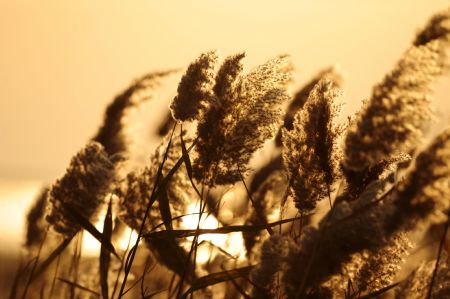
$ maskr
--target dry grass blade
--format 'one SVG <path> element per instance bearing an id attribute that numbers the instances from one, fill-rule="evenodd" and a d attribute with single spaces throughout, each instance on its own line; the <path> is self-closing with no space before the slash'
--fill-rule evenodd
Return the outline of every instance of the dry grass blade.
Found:
<path id="1" fill-rule="evenodd" d="M 197 212 L 193 212 L 195 213 L 190 213 L 177 216 L 172 218 L 172 224 L 174 220 L 178 220 L 183 218 L 186 217 L 191 216 L 198 215 L 201 213 Z M 160 228 L 165 224 L 163 222 L 154 226 L 151 232 L 153 232 Z"/>
<path id="2" fill-rule="evenodd" d="M 92 290 L 77 283 L 75 283 L 66 279 L 59 277 L 58 280 L 71 286 L 72 287 L 76 288 L 89 293 L 97 297 L 100 297 L 100 295 L 99 293 Z"/>
<path id="3" fill-rule="evenodd" d="M 207 244 L 212 247 L 215 248 L 221 253 L 226 256 L 230 258 L 230 259 L 237 260 L 237 257 L 232 255 L 221 247 L 217 245 L 210 241 L 204 240 L 200 242 L 199 241 L 198 246 L 201 246 L 203 244 Z"/>
<path id="4" fill-rule="evenodd" d="M 381 289 L 366 295 L 359 297 L 356 298 L 361 299 L 366 299 L 375 298 L 379 298 L 379 296 L 396 287 L 397 287 L 398 284 L 399 286 L 399 282 L 398 282 L 390 285 Z"/>
<path id="5" fill-rule="evenodd" d="M 141 282 L 141 286 L 143 286 L 143 280 L 145 279 L 145 275 L 147 272 L 151 272 L 154 268 L 155 265 L 156 267 L 156 264 L 152 264 L 154 265 L 149 269 L 147 267 L 148 263 L 147 263 L 149 259 L 147 259 L 146 266 L 146 268 L 144 268 L 144 275 L 140 275 L 142 276 L 135 280 L 129 288 L 123 292 L 123 296 L 125 295 L 132 290 Z"/>
<path id="6" fill-rule="evenodd" d="M 172 229 L 171 219 L 170 208 L 166 191 L 167 186 L 169 181 L 174 175 L 175 171 L 170 171 L 166 177 L 161 181 L 162 173 L 163 167 L 167 159 L 169 150 L 172 144 L 172 138 L 176 127 L 174 126 L 173 130 L 164 155 L 163 160 L 158 169 L 154 187 L 152 192 L 148 209 L 151 207 L 156 199 L 159 198 L 159 207 L 162 218 L 165 225 L 167 229 Z M 143 227 L 145 223 L 145 218 L 142 224 L 141 230 L 139 235 L 141 235 Z M 181 164 L 179 162 L 179 166 L 175 165 L 174 168 L 178 169 Z M 146 218 L 148 214 L 148 211 L 146 211 Z"/>
<path id="7" fill-rule="evenodd" d="M 192 264 L 192 271 L 195 276 L 196 257 L 198 246 L 198 240 L 199 236 L 198 232 L 200 228 L 200 221 L 206 207 L 206 203 L 204 206 L 203 203 L 203 199 L 202 194 L 198 193 L 198 191 L 196 190 L 199 195 L 200 202 L 199 205 L 199 216 L 197 224 L 197 227 L 195 231 L 194 237 L 192 241 L 191 247 L 186 259 L 185 260 L 185 265 L 186 269 L 191 269 L 188 267 Z M 178 286 L 177 298 L 181 297 L 183 286 L 183 284 L 187 276 L 189 279 L 189 277 L 191 273 L 187 271 L 185 271 L 181 276 Z M 191 262 L 192 260 L 192 255 L 193 257 L 193 262 Z M 194 186 L 193 182 L 192 185 Z"/>
<path id="8" fill-rule="evenodd" d="M 173 230 L 172 224 L 173 220 L 170 210 L 170 207 L 166 189 L 170 181 L 175 173 L 184 162 L 188 170 L 190 181 L 198 196 L 202 198 L 192 179 L 192 168 L 190 163 L 189 154 L 188 154 L 195 144 L 195 140 L 187 150 L 182 136 L 183 132 L 181 127 L 181 140 L 183 155 L 169 172 L 159 185 L 154 197 L 159 199 L 159 208 L 164 224 L 168 232 Z M 160 258 L 164 260 L 166 265 L 168 265 L 170 269 L 182 276 L 189 272 L 190 260 L 190 255 L 186 256 L 185 252 L 177 243 L 172 235 L 166 235 L 166 238 L 161 238 L 147 239 L 150 241 L 150 245 L 155 248 L 159 252 L 169 252 L 172 254 L 160 254 Z"/>
<path id="9" fill-rule="evenodd" d="M 110 253 L 108 249 L 102 243 L 100 253 L 100 283 L 102 295 L 104 299 L 109 299 L 108 290 L 108 275 L 110 263 Z M 110 199 L 108 206 L 107 212 L 104 220 L 103 231 L 103 240 L 107 243 L 111 243 L 112 229 L 112 204 Z"/>
<path id="10" fill-rule="evenodd" d="M 189 152 L 196 143 L 198 139 L 195 139 L 194 141 L 188 150 L 184 141 L 183 136 L 182 126 L 180 126 L 180 142 L 182 150 L 182 156 L 187 172 L 188 176 L 192 186 L 200 200 L 202 200 L 202 196 L 195 184 L 193 180 L 193 169 L 190 158 L 189 153 Z"/>
<path id="11" fill-rule="evenodd" d="M 161 194 L 162 190 L 164 190 L 172 178 L 176 171 L 180 168 L 184 161 L 184 154 L 176 163 L 166 176 L 161 182 L 158 186 L 156 192 L 152 193 L 151 197 L 153 200 L 157 198 L 162 195 Z M 195 145 L 197 141 L 197 139 L 194 140 L 194 141 L 187 150 L 187 153 L 189 153 Z M 198 190 L 196 188 L 196 190 L 198 194 Z"/>
<path id="12" fill-rule="evenodd" d="M 356 293 L 355 292 L 352 281 L 350 278 L 348 279 L 347 288 L 345 294 L 345 299 L 350 299 L 352 295 L 352 294 Z"/>
<path id="13" fill-rule="evenodd" d="M 211 274 L 201 277 L 193 282 L 190 288 L 183 294 L 181 298 L 186 298 L 192 293 L 196 291 L 207 287 L 213 285 L 223 282 L 229 281 L 238 278 L 248 276 L 254 266 L 248 266 L 240 268 L 226 271 L 219 272 Z"/>
<path id="14" fill-rule="evenodd" d="M 149 242 L 149 246 L 153 248 L 158 254 L 158 259 L 170 269 L 176 273 L 181 276 L 187 273 L 191 273 L 190 268 L 189 270 L 190 263 L 186 264 L 186 260 L 189 260 L 186 252 L 178 243 L 173 236 L 169 234 L 164 238 L 153 238 L 146 240 Z M 190 278 L 190 275 L 187 276 Z M 189 281 L 192 279 L 188 279 Z"/>
<path id="15" fill-rule="evenodd" d="M 182 125 L 181 127 L 180 125 L 180 136 L 182 152 L 183 161 L 184 161 L 187 171 L 189 177 L 192 182 L 192 176 L 193 170 L 189 156 L 183 137 Z"/>
<path id="16" fill-rule="evenodd" d="M 173 230 L 172 221 L 172 216 L 170 208 L 169 199 L 167 195 L 167 193 L 166 186 L 162 186 L 160 189 L 159 196 L 159 205 L 158 205 L 163 222 L 167 230 Z"/>
<path id="17" fill-rule="evenodd" d="M 248 197 L 252 205 L 260 222 L 265 225 L 265 227 L 267 231 L 270 235 L 273 235 L 274 233 L 270 226 L 267 222 L 266 217 L 265 215 L 261 213 L 261 210 L 257 208 L 250 192 L 239 168 L 239 165 L 238 167 L 238 171 L 240 178 L 240 179 L 242 182 L 246 191 Z"/>
<path id="18" fill-rule="evenodd" d="M 76 208 L 67 204 L 64 207 L 70 214 L 78 224 L 79 224 L 87 231 L 96 239 L 100 242 L 103 247 L 109 251 L 120 260 L 120 258 L 117 254 L 114 247 L 111 242 L 105 239 L 104 240 L 103 234 L 98 231 L 93 224 L 89 222 L 89 220 L 84 217 Z"/>
<path id="19" fill-rule="evenodd" d="M 267 226 L 272 227 L 302 219 L 299 217 L 294 217 L 296 218 L 291 218 L 269 223 L 266 225 L 233 225 L 221 227 L 214 229 L 180 229 L 182 230 L 161 231 L 151 232 L 143 235 L 143 237 L 151 240 L 156 239 L 181 238 L 185 238 L 205 234 L 228 234 L 234 232 L 250 232 L 259 231 L 267 228 Z"/>
<path id="20" fill-rule="evenodd" d="M 158 180 L 156 181 L 161 183 L 155 185 L 155 189 L 152 193 L 151 195 L 150 204 L 154 204 L 153 203 L 156 199 L 160 197 L 162 192 L 165 192 L 167 186 L 169 182 L 172 178 L 177 170 L 180 168 L 184 161 L 182 156 L 176 163 L 173 167 L 168 173 L 161 181 Z M 195 146 L 197 139 L 196 139 L 187 150 L 188 152 Z M 162 165 L 160 168 L 162 172 Z M 172 220 L 172 218 L 170 218 L 170 223 Z M 165 157 L 164 160 L 165 161 L 167 157 Z M 161 174 L 159 174 L 160 178 Z M 160 164 L 163 165 L 164 163 Z"/>

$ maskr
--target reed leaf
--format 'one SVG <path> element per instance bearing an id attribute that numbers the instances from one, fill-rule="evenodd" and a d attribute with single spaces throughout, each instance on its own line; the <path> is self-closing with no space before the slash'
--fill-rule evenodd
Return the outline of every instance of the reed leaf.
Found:
<path id="1" fill-rule="evenodd" d="M 100 258 L 100 283 L 103 299 L 108 299 L 109 297 L 108 292 L 109 294 L 108 287 L 108 275 L 110 263 L 110 252 L 104 245 L 104 243 L 111 243 L 113 221 L 112 220 L 112 204 L 110 199 L 108 206 L 107 212 L 104 220 L 103 229 L 103 241 L 105 241 L 101 243 L 100 255 L 99 260 Z"/>
<path id="2" fill-rule="evenodd" d="M 189 295 L 198 290 L 203 289 L 209 286 L 214 285 L 219 283 L 233 280 L 237 278 L 246 277 L 249 275 L 254 266 L 247 266 L 241 268 L 230 270 L 215 273 L 211 274 L 201 277 L 193 282 L 190 288 L 183 294 L 181 298 L 187 298 Z"/>

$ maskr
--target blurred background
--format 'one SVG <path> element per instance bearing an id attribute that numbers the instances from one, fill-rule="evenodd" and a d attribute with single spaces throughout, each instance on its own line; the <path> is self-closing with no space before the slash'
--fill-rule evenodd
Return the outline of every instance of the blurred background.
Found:
<path id="1" fill-rule="evenodd" d="M 219 49 L 222 56 L 244 51 L 248 54 L 245 62 L 248 69 L 280 54 L 291 54 L 295 68 L 293 90 L 326 66 L 338 64 L 346 75 L 345 93 L 343 99 L 346 104 L 344 113 L 349 114 L 355 111 L 363 99 L 370 97 L 371 87 L 383 78 L 410 44 L 416 31 L 423 26 L 432 14 L 448 5 L 448 0 L 389 0 L 368 1 L 346 0 L 238 1 L 234 0 L 220 1 L 199 0 L 195 1 L 42 1 L 0 0 L 0 260 L 1 272 L 8 271 L 16 262 L 23 237 L 24 214 L 33 197 L 45 183 L 50 183 L 63 174 L 71 158 L 95 132 L 101 123 L 105 106 L 134 79 L 148 72 L 176 68 L 183 69 L 201 53 L 211 49 Z M 436 87 L 434 103 L 439 117 L 433 131 L 441 129 L 450 115 L 450 78 L 440 79 Z M 176 80 L 172 81 L 148 118 L 156 121 L 164 118 L 170 98 L 176 91 Z M 0 277 L 3 287 L 10 282 Z"/>

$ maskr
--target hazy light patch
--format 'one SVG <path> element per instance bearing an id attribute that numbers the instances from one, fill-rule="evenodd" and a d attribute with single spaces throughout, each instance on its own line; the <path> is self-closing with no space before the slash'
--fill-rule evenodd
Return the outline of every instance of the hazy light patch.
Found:
<path id="1" fill-rule="evenodd" d="M 197 248 L 197 262 L 201 264 L 204 263 L 213 258 L 220 252 L 213 247 L 219 248 L 238 259 L 245 257 L 245 251 L 243 239 L 241 233 L 231 233 L 229 234 L 203 234 L 199 236 L 198 243 L 202 242 L 207 243 Z M 200 229 L 215 229 L 221 226 L 217 219 L 213 215 L 205 213 L 202 216 L 199 223 L 199 207 L 198 203 L 193 203 L 187 207 L 186 214 L 194 214 L 182 218 L 181 225 L 181 229 L 196 229 L 198 224 Z M 191 246 L 194 237 L 186 238 L 191 242 L 185 242 L 184 247 L 189 250 Z M 207 246 L 208 242 L 213 246 Z"/>
<path id="2" fill-rule="evenodd" d="M 82 247 L 83 255 L 90 256 L 98 256 L 100 252 L 101 245 L 99 241 L 92 236 L 88 231 L 84 231 L 83 238 L 83 243 Z M 116 250 L 126 250 L 130 241 L 130 247 L 133 246 L 137 239 L 137 233 L 127 226 L 124 231 L 121 238 L 114 244 Z M 100 213 L 98 221 L 94 225 L 98 231 L 103 232 L 103 225 L 106 213 L 106 208 Z"/>
<path id="3" fill-rule="evenodd" d="M 117 245 L 117 249 L 124 250 L 126 250 L 129 244 L 130 249 L 136 243 L 138 235 L 136 232 L 127 226 L 125 229 L 124 233 L 123 231 L 123 236 L 118 240 Z"/>
<path id="4" fill-rule="evenodd" d="M 86 256 L 98 256 L 100 252 L 100 242 L 92 236 L 89 232 L 85 231 L 83 233 L 82 254 Z M 94 224 L 95 228 L 100 232 L 104 231 L 103 230 L 103 225 L 106 213 L 106 210 L 102 210 L 102 211 L 99 216 L 99 220 Z"/>
<path id="5" fill-rule="evenodd" d="M 0 251 L 15 251 L 17 253 L 24 241 L 25 231 L 25 220 L 27 212 L 33 200 L 37 195 L 40 190 L 42 183 L 38 181 L 18 180 L 8 180 L 0 179 L 0 244 L 2 244 Z"/>

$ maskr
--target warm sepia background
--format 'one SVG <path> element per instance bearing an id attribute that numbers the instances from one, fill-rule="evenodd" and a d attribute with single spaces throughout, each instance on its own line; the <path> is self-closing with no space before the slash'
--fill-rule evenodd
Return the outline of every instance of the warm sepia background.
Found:
<path id="1" fill-rule="evenodd" d="M 417 29 L 421 27 L 433 13 L 449 4 L 448 0 L 359 0 L 225 1 L 198 0 L 186 1 L 38 1 L 0 0 L 0 269 L 7 270 L 17 256 L 23 233 L 23 214 L 32 198 L 43 183 L 52 181 L 62 175 L 70 159 L 95 132 L 100 123 L 103 111 L 108 102 L 134 79 L 149 71 L 185 67 L 203 51 L 218 48 L 223 56 L 246 50 L 246 65 L 251 67 L 279 54 L 291 54 L 295 67 L 295 82 L 297 86 L 323 67 L 338 63 L 348 76 L 345 91 L 346 113 L 354 111 L 362 100 L 370 96 L 371 86 L 382 78 L 409 45 Z M 436 86 L 435 101 L 439 118 L 435 130 L 447 122 L 450 111 L 450 79 L 445 78 Z M 155 111 L 149 118 L 161 118 L 162 114 Z M 174 84 L 168 94 L 177 89 Z M 8 284 L 0 277 L 1 284 Z"/>

